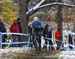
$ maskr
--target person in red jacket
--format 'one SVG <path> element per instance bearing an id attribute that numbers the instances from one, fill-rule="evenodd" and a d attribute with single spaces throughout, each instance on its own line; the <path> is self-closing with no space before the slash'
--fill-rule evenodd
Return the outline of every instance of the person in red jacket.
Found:
<path id="1" fill-rule="evenodd" d="M 61 49 L 60 48 L 61 43 L 60 40 L 61 36 L 60 35 L 60 28 L 57 28 L 57 29 L 54 34 L 56 35 L 54 35 L 57 46 L 57 50 Z"/>
<path id="2" fill-rule="evenodd" d="M 56 32 L 55 30 L 55 37 L 56 41 L 60 40 L 60 35 L 59 28 Z"/>
<path id="3" fill-rule="evenodd" d="M 19 29 L 18 25 L 17 20 L 14 20 L 11 26 L 10 27 L 10 32 L 13 33 L 19 33 Z M 17 42 L 18 40 L 18 36 L 13 34 L 12 36 L 13 40 L 13 42 Z M 12 45 L 15 47 L 17 45 Z"/>
<path id="4" fill-rule="evenodd" d="M 18 25 L 17 20 L 14 20 L 14 21 L 10 27 L 10 32 L 19 33 L 19 29 Z"/>

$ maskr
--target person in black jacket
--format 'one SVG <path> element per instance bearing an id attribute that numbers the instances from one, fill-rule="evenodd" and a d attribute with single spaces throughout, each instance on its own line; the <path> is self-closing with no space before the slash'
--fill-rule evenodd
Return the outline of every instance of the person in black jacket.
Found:
<path id="1" fill-rule="evenodd" d="M 45 42 L 44 47 L 46 50 L 47 48 L 48 40 L 45 38 L 49 38 L 48 37 L 49 25 L 47 23 L 43 29 L 43 34 Z"/>
<path id="2" fill-rule="evenodd" d="M 30 42 L 32 42 L 32 29 L 31 22 L 29 22 L 28 25 L 28 31 L 30 35 Z M 33 44 L 28 45 L 31 47 L 33 47 Z"/>
<path id="3" fill-rule="evenodd" d="M 1 17 L 0 19 L 0 31 L 1 33 L 6 32 L 6 29 L 4 23 L 3 24 Z M 4 39 L 7 38 L 7 35 L 2 35 L 2 42 L 3 42 L 7 41 Z M 6 45 L 5 46 L 3 43 L 2 48 L 5 48 Z"/>
<path id="4" fill-rule="evenodd" d="M 19 30 L 19 33 L 22 33 L 21 22 L 20 18 L 17 18 L 17 22 Z M 22 41 L 21 37 L 23 37 L 19 35 L 18 37 L 18 41 L 21 42 L 22 42 Z M 18 44 L 19 47 L 23 46 L 21 45 L 23 44 Z"/>
<path id="5" fill-rule="evenodd" d="M 48 39 L 49 38 L 51 39 L 47 41 L 49 41 L 49 50 L 54 50 L 52 39 L 52 33 L 53 29 L 52 27 L 49 31 L 48 35 Z"/>
<path id="6" fill-rule="evenodd" d="M 19 33 L 22 33 L 21 22 L 20 18 L 17 18 L 17 22 L 19 27 Z"/>

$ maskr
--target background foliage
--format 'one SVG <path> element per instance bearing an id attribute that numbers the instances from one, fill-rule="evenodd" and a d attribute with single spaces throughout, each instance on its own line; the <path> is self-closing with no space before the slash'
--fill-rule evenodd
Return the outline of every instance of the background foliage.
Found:
<path id="1" fill-rule="evenodd" d="M 14 20 L 12 19 L 18 15 L 18 9 L 17 5 L 13 5 L 15 4 L 11 1 L 13 0 L 7 0 L 5 1 L 1 0 L 3 1 L 0 0 L 0 17 L 2 17 L 7 24 L 12 24 L 10 23 Z"/>

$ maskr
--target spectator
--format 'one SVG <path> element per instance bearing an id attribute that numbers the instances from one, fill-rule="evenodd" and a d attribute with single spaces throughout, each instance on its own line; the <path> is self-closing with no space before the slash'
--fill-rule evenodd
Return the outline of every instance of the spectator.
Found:
<path id="1" fill-rule="evenodd" d="M 19 33 L 19 29 L 18 25 L 17 20 L 14 20 L 11 26 L 10 27 L 10 32 L 15 33 Z M 13 34 L 12 33 L 13 42 L 19 41 L 18 40 L 18 36 Z M 17 45 L 12 45 L 15 47 Z"/>
<path id="2" fill-rule="evenodd" d="M 28 25 L 28 29 L 30 36 L 30 42 L 32 42 L 32 29 L 31 22 L 29 22 Z M 32 43 L 31 45 L 30 43 L 30 47 L 33 47 Z"/>
<path id="3" fill-rule="evenodd" d="M 71 49 L 73 49 L 73 48 L 72 44 L 73 46 L 72 35 L 71 33 L 73 32 L 69 29 L 71 28 L 67 28 L 68 36 L 68 41 L 70 50 Z"/>
<path id="4" fill-rule="evenodd" d="M 20 18 L 17 18 L 17 22 L 19 31 L 19 33 L 22 33 L 21 22 Z M 18 41 L 20 42 L 24 41 L 20 38 L 23 36 L 18 35 Z M 20 47 L 24 45 L 20 44 L 18 46 Z"/>
<path id="5" fill-rule="evenodd" d="M 19 33 L 22 33 L 21 22 L 20 18 L 17 18 L 17 22 L 19 30 Z"/>
<path id="6" fill-rule="evenodd" d="M 60 28 L 57 28 L 57 29 L 54 34 L 54 35 L 56 42 L 57 46 L 57 50 L 61 49 L 60 48 L 61 43 L 60 40 L 61 37 L 60 32 Z"/>
<path id="7" fill-rule="evenodd" d="M 69 48 L 72 49 L 73 49 L 73 45 L 72 47 L 73 43 L 72 40 L 72 36 L 73 35 L 69 34 L 69 45 L 70 43 Z"/>
<path id="8" fill-rule="evenodd" d="M 4 23 L 3 24 L 1 17 L 0 20 L 0 32 L 3 32 L 1 33 L 6 32 L 6 29 Z M 7 35 L 3 35 L 2 38 L 2 42 L 6 42 L 5 38 L 7 38 Z M 2 48 L 5 48 L 6 45 L 2 45 Z"/>
<path id="9" fill-rule="evenodd" d="M 40 53 L 41 51 L 41 40 L 42 28 L 43 27 L 41 21 L 40 22 L 38 17 L 34 17 L 32 23 L 32 30 L 33 40 L 32 38 L 33 42 L 33 43 L 37 53 Z M 37 44 L 38 41 L 38 46 Z"/>
<path id="10" fill-rule="evenodd" d="M 32 24 L 31 19 L 32 21 L 32 16 L 29 16 L 29 20 L 30 22 L 28 24 L 28 31 L 30 35 L 30 42 L 32 42 Z M 33 44 L 32 43 L 28 46 L 33 47 Z"/>
<path id="11" fill-rule="evenodd" d="M 44 47 L 46 50 L 47 48 L 48 40 L 46 39 L 48 36 L 49 29 L 49 25 L 47 23 L 43 29 L 43 34 L 45 42 Z"/>
<path id="12" fill-rule="evenodd" d="M 48 36 L 48 38 L 52 38 L 49 40 L 48 39 L 49 43 L 49 50 L 52 49 L 50 50 L 55 50 L 54 45 L 53 47 L 53 43 L 52 39 L 53 41 L 52 36 L 53 29 L 52 27 L 49 31 Z"/>

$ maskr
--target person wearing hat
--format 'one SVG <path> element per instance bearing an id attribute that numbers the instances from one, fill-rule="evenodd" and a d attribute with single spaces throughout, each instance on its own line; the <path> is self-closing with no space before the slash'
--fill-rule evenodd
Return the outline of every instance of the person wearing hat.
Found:
<path id="1" fill-rule="evenodd" d="M 39 21 L 39 18 L 35 16 L 34 18 L 33 16 L 33 20 L 31 26 L 32 24 L 32 34 L 33 38 L 32 41 L 33 39 L 33 44 L 35 48 L 37 53 L 41 52 L 41 37 L 43 25 L 41 21 Z M 37 45 L 37 43 L 38 43 L 38 44 Z"/>

